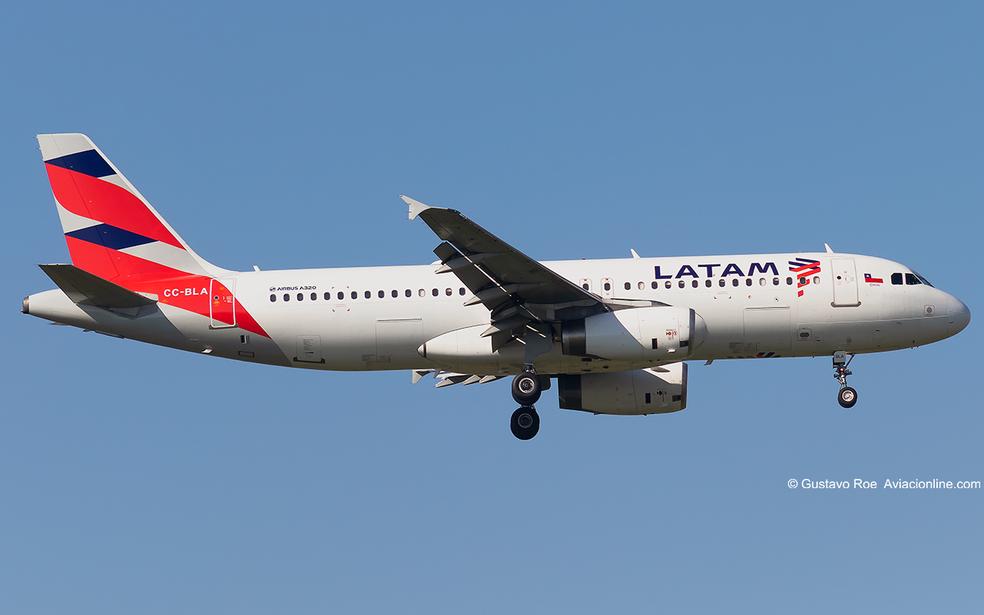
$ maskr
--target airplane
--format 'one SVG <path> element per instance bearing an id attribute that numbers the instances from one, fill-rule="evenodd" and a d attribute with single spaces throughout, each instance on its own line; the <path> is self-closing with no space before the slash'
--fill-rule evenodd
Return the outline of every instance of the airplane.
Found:
<path id="1" fill-rule="evenodd" d="M 197 254 L 86 135 L 74 133 L 37 136 L 72 264 L 39 265 L 57 287 L 24 298 L 22 313 L 89 331 L 240 361 L 319 370 L 409 370 L 414 384 L 430 373 L 439 387 L 486 383 L 511 376 L 513 400 L 519 405 L 509 420 L 513 436 L 528 441 L 539 432 L 538 398 L 556 380 L 560 408 L 610 415 L 641 415 L 677 412 L 687 407 L 688 361 L 831 356 L 841 407 L 853 408 L 859 395 L 847 382 L 855 355 L 915 347 L 952 337 L 970 324 L 969 307 L 905 265 L 878 257 L 834 252 L 826 243 L 824 252 L 642 258 L 632 249 L 631 258 L 536 261 L 453 209 L 429 206 L 403 195 L 411 220 L 420 218 L 440 239 L 432 265 L 237 271 L 216 267 Z"/>

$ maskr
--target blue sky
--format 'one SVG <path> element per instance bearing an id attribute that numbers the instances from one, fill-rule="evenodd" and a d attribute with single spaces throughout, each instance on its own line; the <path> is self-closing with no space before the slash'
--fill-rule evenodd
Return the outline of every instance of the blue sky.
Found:
<path id="1" fill-rule="evenodd" d="M 858 357 L 853 366 L 861 401 L 850 413 L 839 409 L 827 358 L 692 365 L 689 408 L 680 414 L 637 418 L 599 417 L 556 409 L 555 390 L 544 395 L 540 436 L 526 444 L 508 433 L 508 384 L 435 390 L 400 373 L 316 373 L 227 362 L 51 326 L 19 314 L 20 298 L 51 285 L 35 264 L 68 259 L 33 134 L 54 131 L 86 131 L 201 255 L 230 269 L 428 263 L 436 240 L 422 224 L 408 224 L 398 193 L 457 208 L 536 258 L 695 254 L 837 249 L 904 261 L 982 314 L 976 258 L 984 192 L 984 45 L 977 3 L 750 3 L 628 4 L 432 3 L 119 4 L 11 4 L 0 24 L 0 132 L 6 217 L 2 371 L 7 400 L 0 408 L 0 613 L 248 613 L 743 610 L 802 613 L 967 611 L 979 602 L 984 560 L 984 492 L 810 492 L 786 488 L 788 478 L 904 478 L 983 479 L 978 322 L 953 339 L 921 349 Z"/>

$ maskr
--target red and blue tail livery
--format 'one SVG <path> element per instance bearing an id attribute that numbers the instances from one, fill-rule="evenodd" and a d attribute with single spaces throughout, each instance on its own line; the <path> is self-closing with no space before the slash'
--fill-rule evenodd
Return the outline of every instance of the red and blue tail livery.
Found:
<path id="1" fill-rule="evenodd" d="M 79 133 L 38 135 L 38 140 L 72 263 L 77 268 L 129 290 L 156 296 L 158 301 L 204 315 L 221 316 L 220 306 L 233 301 L 233 292 L 214 278 L 225 276 L 225 270 L 212 265 L 193 252 L 174 230 L 87 136 Z M 241 308 L 230 314 L 230 319 L 238 312 L 240 325 L 262 335 L 263 329 Z M 181 292 L 172 292 L 177 287 Z"/>

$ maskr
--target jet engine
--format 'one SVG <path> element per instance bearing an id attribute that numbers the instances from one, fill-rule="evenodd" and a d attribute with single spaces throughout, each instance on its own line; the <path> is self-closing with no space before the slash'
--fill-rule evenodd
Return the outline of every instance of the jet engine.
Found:
<path id="1" fill-rule="evenodd" d="M 653 364 L 665 360 L 681 360 L 687 357 L 695 347 L 702 343 L 706 333 L 706 326 L 703 319 L 692 309 L 667 306 L 624 309 L 595 315 L 579 320 L 564 323 L 561 337 L 563 354 L 567 355 L 600 357 L 613 360 L 651 360 Z"/>
<path id="2" fill-rule="evenodd" d="M 656 368 L 619 372 L 557 376 L 560 408 L 586 411 L 602 414 L 625 415 L 639 415 L 676 412 L 685 408 L 687 400 L 687 365 L 681 361 Z"/>

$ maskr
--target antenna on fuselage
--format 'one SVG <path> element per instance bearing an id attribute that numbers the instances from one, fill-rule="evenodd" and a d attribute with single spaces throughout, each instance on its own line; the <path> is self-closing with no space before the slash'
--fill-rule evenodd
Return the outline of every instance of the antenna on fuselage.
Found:
<path id="1" fill-rule="evenodd" d="M 834 253 L 834 251 L 829 244 L 825 242 L 824 245 L 824 246 L 826 253 Z"/>

